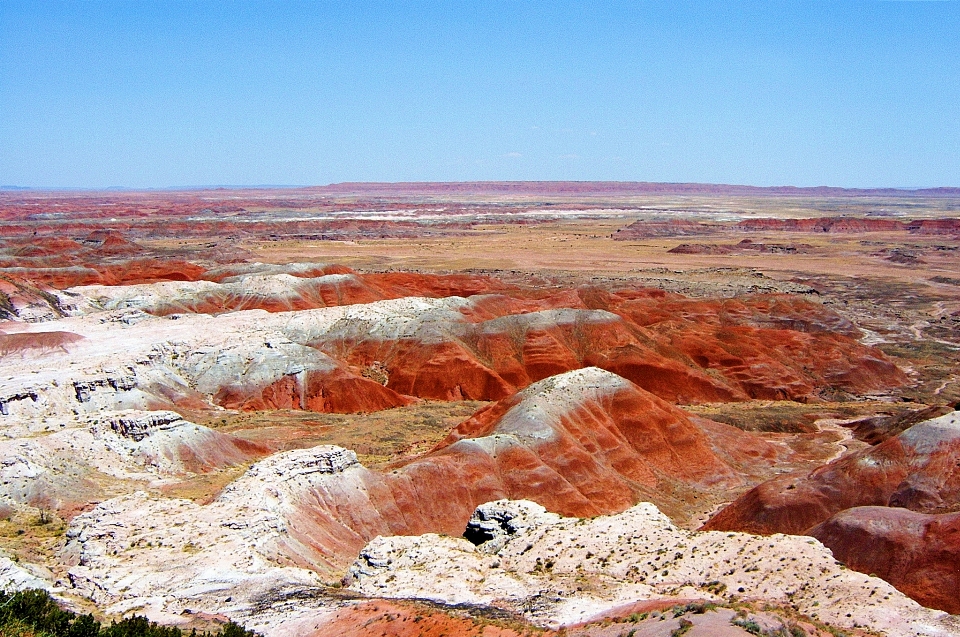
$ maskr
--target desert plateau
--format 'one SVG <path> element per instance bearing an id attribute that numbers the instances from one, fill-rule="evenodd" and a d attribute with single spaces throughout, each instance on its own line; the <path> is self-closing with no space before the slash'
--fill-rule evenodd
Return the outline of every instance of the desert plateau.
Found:
<path id="1" fill-rule="evenodd" d="M 135 191 L 0 190 L 0 590 L 44 589 L 65 607 L 104 622 L 139 614 L 161 625 L 209 631 L 231 620 L 266 637 L 454 635 L 515 636 L 960 635 L 960 190 L 781 188 L 616 182 L 469 182 L 465 183 L 347 183 L 315 188 L 229 188 Z"/>

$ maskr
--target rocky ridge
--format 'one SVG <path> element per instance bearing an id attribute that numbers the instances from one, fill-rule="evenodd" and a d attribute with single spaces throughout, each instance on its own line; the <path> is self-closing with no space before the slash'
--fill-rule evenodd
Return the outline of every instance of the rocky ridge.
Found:
<path id="1" fill-rule="evenodd" d="M 534 622 L 555 627 L 578 623 L 638 599 L 762 599 L 787 603 L 810 616 L 845 627 L 867 626 L 891 636 L 955 634 L 960 628 L 958 618 L 923 608 L 881 580 L 846 570 L 814 539 L 780 535 L 765 537 L 734 533 L 680 531 L 651 504 L 640 504 L 619 514 L 588 519 L 561 518 L 530 502 L 494 502 L 480 507 L 467 530 L 474 540 L 492 537 L 476 546 L 466 539 L 434 535 L 378 538 L 365 547 L 348 574 L 351 589 L 369 596 L 434 599 L 448 604 L 483 603 L 517 611 Z"/>
<path id="2" fill-rule="evenodd" d="M 960 612 L 960 579 L 957 575 L 960 562 L 960 517 L 960 463 L 956 462 L 960 437 L 960 412 L 953 412 L 917 424 L 878 444 L 837 459 L 807 475 L 783 475 L 751 489 L 708 521 L 704 528 L 719 530 L 739 530 L 757 533 L 804 533 L 818 538 L 852 569 L 879 575 L 925 605 L 955 613 Z"/>

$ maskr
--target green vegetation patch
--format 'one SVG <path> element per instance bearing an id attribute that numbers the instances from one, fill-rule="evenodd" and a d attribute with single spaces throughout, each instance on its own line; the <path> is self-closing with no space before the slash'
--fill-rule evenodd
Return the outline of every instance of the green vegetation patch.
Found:
<path id="1" fill-rule="evenodd" d="M 178 628 L 159 625 L 140 615 L 124 619 L 105 627 L 90 614 L 78 614 L 60 608 L 47 592 L 40 590 L 27 590 L 10 594 L 0 590 L 0 635 L 7 637 L 186 637 L 258 637 L 257 633 L 248 630 L 233 622 L 226 623 L 219 632 L 206 633 L 193 630 L 186 634 Z"/>

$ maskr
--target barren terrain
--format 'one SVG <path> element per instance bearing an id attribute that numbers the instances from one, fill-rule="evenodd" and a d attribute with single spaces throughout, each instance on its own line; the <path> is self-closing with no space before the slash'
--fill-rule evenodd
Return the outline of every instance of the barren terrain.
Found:
<path id="1" fill-rule="evenodd" d="M 341 184 L 322 188 L 167 192 L 0 192 L 0 587 L 46 587 L 67 603 L 108 616 L 141 613 L 187 628 L 230 618 L 271 636 L 378 634 L 752 634 L 786 632 L 911 635 L 960 634 L 957 526 L 960 353 L 960 192 L 947 189 L 914 192 L 575 182 L 458 184 Z"/>

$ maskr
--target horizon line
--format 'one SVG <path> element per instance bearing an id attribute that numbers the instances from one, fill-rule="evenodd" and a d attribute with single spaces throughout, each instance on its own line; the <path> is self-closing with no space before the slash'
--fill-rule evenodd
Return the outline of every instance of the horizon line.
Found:
<path id="1" fill-rule="evenodd" d="M 887 186 L 853 187 L 822 185 L 812 186 L 777 185 L 765 186 L 703 182 L 671 182 L 608 180 L 484 180 L 418 181 L 346 181 L 321 184 L 221 184 L 136 187 L 138 186 L 36 186 L 0 185 L 0 192 L 119 192 L 188 192 L 220 190 L 332 190 L 341 192 L 345 189 L 409 189 L 422 188 L 430 190 L 440 187 L 447 189 L 454 187 L 461 191 L 472 186 L 482 189 L 523 189 L 530 186 L 556 186 L 563 190 L 575 185 L 588 187 L 593 185 L 609 191 L 624 188 L 630 190 L 650 190 L 662 192 L 677 191 L 681 192 L 704 187 L 747 191 L 798 192 L 898 193 L 902 194 L 923 193 L 960 194 L 960 186 Z"/>

